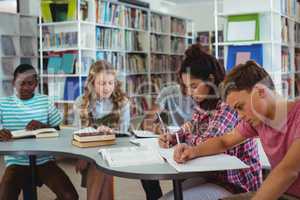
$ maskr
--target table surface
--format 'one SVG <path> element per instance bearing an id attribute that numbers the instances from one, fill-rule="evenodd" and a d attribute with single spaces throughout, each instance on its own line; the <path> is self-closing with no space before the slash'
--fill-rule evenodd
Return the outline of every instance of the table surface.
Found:
<path id="1" fill-rule="evenodd" d="M 101 148 L 110 148 L 132 146 L 134 145 L 129 142 L 130 137 L 117 138 L 115 145 L 98 147 L 94 148 L 81 148 L 71 145 L 72 135 L 74 129 L 64 129 L 60 131 L 60 136 L 55 138 L 24 139 L 20 139 L 7 142 L 1 142 L 0 149 L 0 154 L 5 155 L 48 155 L 72 157 L 78 158 L 85 159 L 96 164 L 99 169 L 111 175 L 120 177 L 136 179 L 162 180 L 166 180 L 185 179 L 201 175 L 201 172 L 197 172 L 179 173 L 171 166 L 166 162 L 162 164 L 140 165 L 136 166 L 120 167 L 110 167 L 105 160 L 104 161 L 98 151 Z"/>

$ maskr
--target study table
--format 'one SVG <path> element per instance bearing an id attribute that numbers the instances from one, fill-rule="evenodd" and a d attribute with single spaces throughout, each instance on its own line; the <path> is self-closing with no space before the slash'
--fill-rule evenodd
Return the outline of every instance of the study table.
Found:
<path id="1" fill-rule="evenodd" d="M 174 195 L 175 200 L 183 200 L 181 184 L 182 180 L 201 175 L 201 172 L 196 172 L 180 173 L 178 172 L 166 162 L 162 164 L 143 165 L 126 167 L 120 167 L 116 168 L 110 167 L 98 152 L 99 148 L 109 148 L 130 146 L 134 145 L 129 142 L 130 137 L 117 138 L 115 145 L 109 146 L 105 146 L 94 148 L 79 148 L 71 144 L 73 129 L 64 129 L 60 131 L 60 136 L 56 138 L 30 139 L 22 139 L 5 142 L 0 142 L 0 155 L 28 155 L 30 159 L 30 164 L 32 176 L 31 185 L 31 193 L 32 197 L 29 199 L 36 200 L 37 198 L 37 194 L 35 181 L 36 177 L 35 170 L 35 162 L 36 156 L 45 155 L 72 157 L 84 159 L 96 164 L 97 168 L 102 171 L 113 176 L 133 179 L 156 180 L 172 180 L 173 183 Z"/>

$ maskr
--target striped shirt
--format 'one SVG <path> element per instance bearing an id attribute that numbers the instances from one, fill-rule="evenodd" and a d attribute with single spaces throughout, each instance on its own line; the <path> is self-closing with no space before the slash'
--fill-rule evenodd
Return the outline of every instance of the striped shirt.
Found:
<path id="1" fill-rule="evenodd" d="M 195 145 L 205 141 L 209 138 L 223 135 L 229 132 L 237 125 L 239 121 L 238 117 L 237 112 L 230 108 L 228 104 L 220 102 L 214 111 L 207 111 L 200 108 L 199 107 L 194 110 L 196 110 L 193 114 L 192 121 L 184 124 L 178 132 L 181 141 L 191 145 Z M 255 140 L 249 139 L 247 141 L 225 152 L 230 155 L 235 156 L 241 160 L 245 163 L 250 166 L 250 168 L 238 170 L 227 170 L 226 172 L 214 173 L 217 175 L 217 179 L 224 183 L 224 182 L 229 183 L 242 190 L 241 192 L 256 191 L 260 186 L 262 181 L 261 166 L 259 159 L 258 151 Z M 174 138 L 172 143 L 176 143 L 176 139 Z M 234 188 L 232 192 L 236 191 Z"/>
<path id="2" fill-rule="evenodd" d="M 52 127 L 58 126 L 62 120 L 61 114 L 60 113 L 53 104 L 49 101 L 48 96 L 39 94 L 35 94 L 31 99 L 25 100 L 20 100 L 17 96 L 13 95 L 8 97 L 0 98 L 0 119 L 2 127 L 11 131 L 25 129 L 26 125 L 32 120 L 36 120 L 49 125 Z M 29 160 L 28 156 L 5 156 L 5 162 L 7 166 L 14 165 L 29 165 Z M 49 160 L 53 160 L 53 156 L 37 156 L 36 163 L 39 165 L 48 162 Z"/>

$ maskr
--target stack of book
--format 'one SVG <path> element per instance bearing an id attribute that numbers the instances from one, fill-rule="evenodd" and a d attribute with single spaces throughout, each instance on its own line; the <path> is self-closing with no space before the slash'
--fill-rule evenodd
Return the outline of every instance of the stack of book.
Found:
<path id="1" fill-rule="evenodd" d="M 83 148 L 88 147 L 94 147 L 108 145 L 112 145 L 116 143 L 116 138 L 114 134 L 109 134 L 101 132 L 99 132 L 95 129 L 90 127 L 89 128 L 85 128 L 78 131 L 74 132 L 73 137 L 72 144 L 79 147 Z"/>

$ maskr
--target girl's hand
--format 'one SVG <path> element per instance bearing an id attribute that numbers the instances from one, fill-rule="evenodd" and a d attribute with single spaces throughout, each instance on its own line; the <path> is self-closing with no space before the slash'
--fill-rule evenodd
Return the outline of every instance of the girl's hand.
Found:
<path id="1" fill-rule="evenodd" d="M 5 129 L 1 129 L 0 132 L 0 141 L 7 141 L 12 139 L 12 135 L 10 131 L 11 130 Z"/>
<path id="2" fill-rule="evenodd" d="M 85 160 L 80 160 L 82 159 L 78 160 L 75 166 L 75 169 L 76 173 L 80 172 L 86 169 L 88 165 L 88 162 Z"/>
<path id="3" fill-rule="evenodd" d="M 106 126 L 101 125 L 101 127 L 100 125 L 97 129 L 98 132 L 103 132 L 107 134 L 113 134 L 114 133 L 113 129 L 110 128 Z"/>
<path id="4" fill-rule="evenodd" d="M 159 146 L 163 148 L 170 148 L 172 145 L 172 139 L 173 139 L 171 134 L 160 134 L 159 139 Z"/>
<path id="5" fill-rule="evenodd" d="M 42 122 L 35 120 L 33 120 L 29 122 L 26 126 L 26 130 L 35 130 L 43 128 L 47 128 L 48 127 L 47 125 L 42 123 Z"/>
<path id="6" fill-rule="evenodd" d="M 174 157 L 173 155 L 174 160 L 178 163 L 184 163 L 196 157 L 196 155 L 195 148 L 187 145 L 185 144 L 178 144 L 175 148 L 174 153 Z"/>

